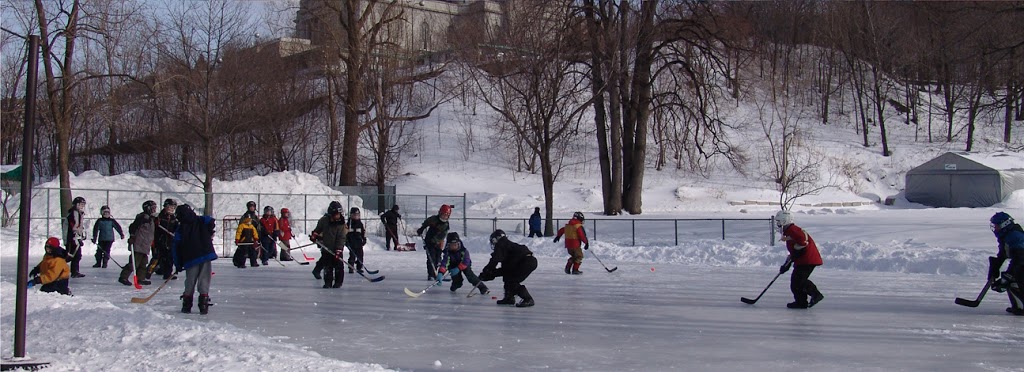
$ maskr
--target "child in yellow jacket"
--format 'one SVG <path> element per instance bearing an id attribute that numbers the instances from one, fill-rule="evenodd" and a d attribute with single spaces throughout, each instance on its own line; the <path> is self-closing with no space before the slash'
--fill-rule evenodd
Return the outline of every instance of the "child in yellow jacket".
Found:
<path id="1" fill-rule="evenodd" d="M 45 254 L 42 261 L 30 272 L 31 278 L 26 285 L 30 288 L 37 284 L 42 284 L 40 291 L 47 292 L 55 292 L 66 295 L 72 295 L 69 288 L 70 268 L 65 259 L 66 251 L 60 247 L 60 242 L 58 238 L 54 237 L 49 237 L 45 244 Z"/>
<path id="2" fill-rule="evenodd" d="M 252 218 L 248 214 L 243 216 L 236 230 L 235 243 L 237 247 L 233 257 L 233 264 L 239 268 L 245 268 L 245 260 L 247 255 L 250 261 L 250 266 L 259 268 L 256 243 L 257 245 L 259 235 L 258 231 L 252 222 Z"/>

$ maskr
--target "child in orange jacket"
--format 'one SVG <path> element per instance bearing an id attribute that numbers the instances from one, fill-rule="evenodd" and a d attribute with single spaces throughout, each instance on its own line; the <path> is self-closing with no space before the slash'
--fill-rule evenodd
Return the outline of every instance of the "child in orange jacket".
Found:
<path id="1" fill-rule="evenodd" d="M 41 261 L 29 274 L 32 278 L 27 282 L 28 289 L 37 284 L 42 284 L 40 291 L 47 292 L 55 292 L 66 295 L 71 295 L 69 287 L 69 279 L 71 275 L 70 268 L 65 258 L 67 252 L 60 247 L 60 242 L 58 238 L 54 237 L 49 237 L 45 244 L 45 249 L 46 253 Z"/>
<path id="2" fill-rule="evenodd" d="M 589 244 L 583 224 L 584 216 L 581 212 L 575 212 L 572 219 L 563 227 L 558 230 L 553 242 L 557 243 L 564 234 L 566 238 L 565 247 L 570 255 L 565 266 L 565 273 L 568 274 L 578 275 L 583 273 L 579 269 L 583 259 L 583 250 L 589 250 Z M 581 250 L 581 242 L 583 245 Z"/>

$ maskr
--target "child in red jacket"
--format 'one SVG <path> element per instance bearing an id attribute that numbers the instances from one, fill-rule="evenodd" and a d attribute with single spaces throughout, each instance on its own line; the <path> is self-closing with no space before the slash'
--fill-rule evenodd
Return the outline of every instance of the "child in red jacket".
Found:
<path id="1" fill-rule="evenodd" d="M 796 301 L 786 305 L 789 309 L 805 309 L 813 306 L 821 301 L 824 297 L 813 282 L 808 279 L 815 267 L 823 264 L 820 254 L 812 237 L 804 230 L 793 223 L 792 215 L 789 211 L 781 210 L 775 216 L 775 222 L 782 236 L 781 241 L 786 241 L 789 257 L 780 269 L 780 273 L 784 273 L 789 270 L 791 266 L 795 266 L 791 278 L 791 290 Z"/>

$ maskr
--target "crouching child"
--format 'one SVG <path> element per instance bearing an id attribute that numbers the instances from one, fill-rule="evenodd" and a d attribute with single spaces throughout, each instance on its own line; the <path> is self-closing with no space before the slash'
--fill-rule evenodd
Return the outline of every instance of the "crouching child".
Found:
<path id="1" fill-rule="evenodd" d="M 58 238 L 54 237 L 49 237 L 45 244 L 45 254 L 42 260 L 29 274 L 32 278 L 26 283 L 29 289 L 38 284 L 42 284 L 40 290 L 44 292 L 55 292 L 66 295 L 72 295 L 69 288 L 70 268 L 65 259 L 66 255 L 66 251 L 60 247 L 60 242 Z"/>
<path id="2" fill-rule="evenodd" d="M 492 280 L 499 276 L 503 276 L 504 290 L 504 297 L 497 301 L 497 305 L 514 305 L 518 307 L 529 307 L 534 306 L 534 299 L 522 283 L 537 267 L 537 260 L 526 246 L 510 241 L 502 229 L 493 231 L 489 238 L 493 251 L 489 262 L 483 269 L 479 280 L 486 281 Z M 519 303 L 515 303 L 515 295 L 522 299 Z M 496 266 L 500 264 L 500 269 Z"/>
<path id="3" fill-rule="evenodd" d="M 444 250 L 439 271 L 441 278 L 446 272 L 450 273 L 451 281 L 450 291 L 454 292 L 463 285 L 463 276 L 468 279 L 469 283 L 479 290 L 481 294 L 485 294 L 489 292 L 487 286 L 483 284 L 471 268 L 471 261 L 469 252 L 463 245 L 457 232 L 451 232 L 447 234 L 447 249 Z"/>

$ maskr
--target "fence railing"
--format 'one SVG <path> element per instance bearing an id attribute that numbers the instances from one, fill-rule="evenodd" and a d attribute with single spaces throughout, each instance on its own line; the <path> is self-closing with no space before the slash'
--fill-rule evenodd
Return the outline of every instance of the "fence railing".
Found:
<path id="1" fill-rule="evenodd" d="M 682 218 L 678 219 L 636 218 L 607 218 L 594 216 L 583 223 L 590 239 L 604 241 L 626 246 L 647 245 L 679 245 L 680 241 L 696 239 L 731 239 L 757 241 L 767 238 L 769 244 L 775 245 L 774 218 Z M 389 203 L 399 204 L 408 231 L 400 231 L 400 235 L 411 236 L 422 220 L 436 213 L 441 204 L 455 205 L 450 221 L 452 231 L 461 231 L 464 236 L 486 236 L 499 227 L 509 233 L 528 234 L 528 218 L 472 217 L 466 216 L 466 195 L 406 195 L 388 194 L 369 196 L 386 198 L 386 203 L 375 202 L 375 213 L 362 212 L 363 220 L 368 232 L 383 236 L 385 231 L 376 214 L 390 208 Z M 259 206 L 257 212 L 261 214 L 264 205 L 271 205 L 278 211 L 282 208 L 290 208 L 293 234 L 300 240 L 313 229 L 317 220 L 324 214 L 330 201 L 339 201 L 345 209 L 346 218 L 350 207 L 363 207 L 367 195 L 321 194 L 244 193 L 214 192 L 214 216 L 221 225 L 225 217 L 239 215 L 244 212 L 246 201 L 253 200 Z M 194 206 L 200 213 L 205 202 L 205 192 L 89 189 L 73 188 L 73 196 L 84 196 L 87 201 L 86 228 L 91 230 L 91 221 L 98 217 L 100 205 L 110 206 L 114 215 L 125 227 L 140 210 L 144 200 L 153 200 L 160 204 L 167 198 L 173 198 L 180 204 L 187 203 Z M 59 210 L 59 188 L 35 188 L 33 192 L 32 222 L 37 230 L 43 223 L 48 235 L 58 235 L 54 229 L 62 229 L 64 212 Z M 233 237 L 236 226 L 218 226 L 223 238 L 220 243 L 222 252 L 233 251 Z M 567 219 L 553 219 L 552 232 L 563 226 Z"/>
<path id="2" fill-rule="evenodd" d="M 757 241 L 766 238 L 771 246 L 775 243 L 774 217 L 768 218 L 685 218 L 675 219 L 641 218 L 634 219 L 622 218 L 599 218 L 585 219 L 584 224 L 589 239 L 610 242 L 620 245 L 636 246 L 638 241 L 645 245 L 679 245 L 681 240 L 705 239 L 731 239 Z M 468 237 L 475 233 L 488 234 L 501 227 L 507 234 L 514 232 L 526 236 L 529 231 L 527 218 L 467 218 L 469 227 L 463 231 Z M 552 219 L 553 233 L 566 224 L 568 219 Z"/>

